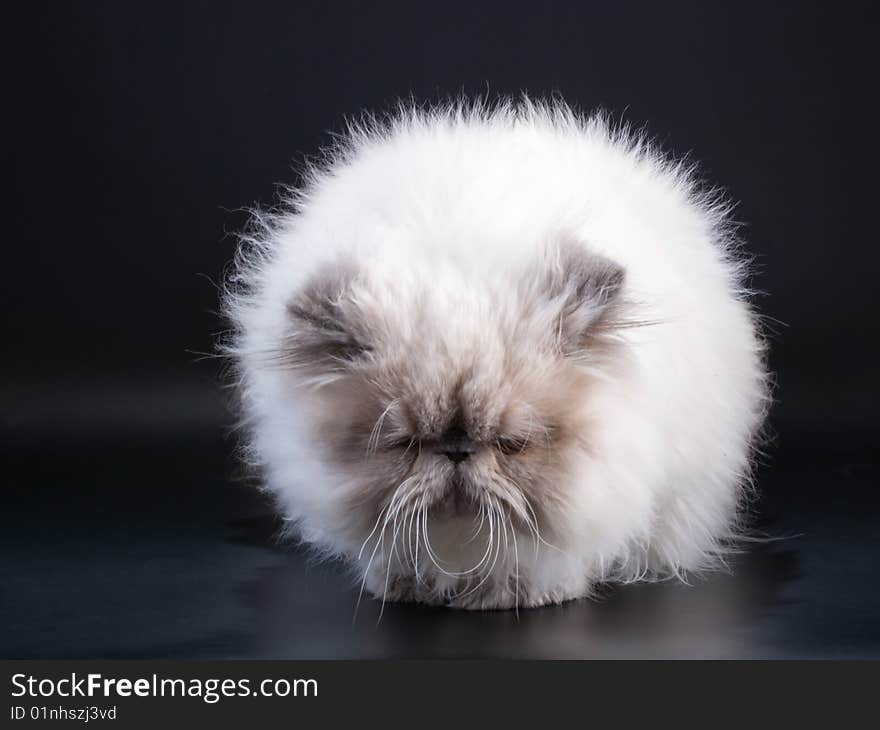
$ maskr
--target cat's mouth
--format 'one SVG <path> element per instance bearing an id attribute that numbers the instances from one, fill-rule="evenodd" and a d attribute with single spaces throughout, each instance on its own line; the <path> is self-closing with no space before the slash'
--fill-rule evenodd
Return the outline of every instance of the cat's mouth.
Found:
<path id="1" fill-rule="evenodd" d="M 444 489 L 435 499 L 430 506 L 428 512 L 430 517 L 441 519 L 447 519 L 478 516 L 482 510 L 482 504 L 473 487 L 457 470 L 449 479 Z"/>
<path id="2" fill-rule="evenodd" d="M 468 517 L 476 517 L 480 512 L 480 503 L 472 497 L 458 490 L 451 490 L 450 493 L 434 503 L 429 509 L 429 517 L 440 519 L 446 519 Z"/>

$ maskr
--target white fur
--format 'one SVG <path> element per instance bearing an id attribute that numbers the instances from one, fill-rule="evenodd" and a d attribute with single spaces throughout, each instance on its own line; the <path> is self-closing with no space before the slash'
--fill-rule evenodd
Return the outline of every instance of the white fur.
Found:
<path id="1" fill-rule="evenodd" d="M 353 530 L 341 498 L 346 493 L 345 474 L 323 458 L 311 437 L 308 391 L 282 367 L 268 366 L 264 354 L 276 350 L 289 328 L 287 302 L 322 264 L 343 255 L 367 270 L 379 308 L 420 294 L 429 298 L 448 347 L 464 350 L 481 345 L 491 359 L 493 315 L 474 280 L 492 281 L 533 261 L 538 247 L 558 234 L 571 237 L 626 268 L 626 296 L 653 325 L 622 331 L 628 355 L 590 400 L 593 448 L 581 455 L 565 525 L 556 527 L 555 549 L 543 546 L 536 557 L 526 535 L 517 536 L 519 572 L 528 592 L 515 600 L 526 606 L 585 596 L 598 581 L 652 579 L 711 567 L 734 535 L 749 476 L 753 442 L 766 412 L 767 383 L 762 344 L 743 284 L 744 266 L 726 218 L 728 207 L 718 195 L 701 192 L 688 165 L 670 161 L 640 136 L 614 128 L 601 116 L 582 118 L 563 105 L 542 106 L 526 100 L 493 107 L 458 105 L 426 112 L 402 111 L 386 121 L 369 120 L 352 126 L 342 143 L 308 171 L 306 181 L 279 214 L 258 214 L 257 227 L 244 241 L 232 277 L 226 308 L 236 328 L 228 349 L 236 356 L 251 455 L 296 535 L 326 554 L 354 561 L 366 534 Z M 451 526 L 438 526 L 435 549 L 440 553 L 461 541 Z"/>

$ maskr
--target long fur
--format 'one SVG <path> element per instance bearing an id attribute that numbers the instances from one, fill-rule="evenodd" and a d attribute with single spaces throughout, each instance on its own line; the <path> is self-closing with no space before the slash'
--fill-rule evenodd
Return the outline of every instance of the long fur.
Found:
<path id="1" fill-rule="evenodd" d="M 248 454 L 295 535 L 327 556 L 347 560 L 378 599 L 422 601 L 477 609 L 542 605 L 589 595 L 598 582 L 652 580 L 716 567 L 737 536 L 750 481 L 753 451 L 770 399 L 763 344 L 746 284 L 748 269 L 724 196 L 699 184 L 690 164 L 665 157 L 647 138 L 600 115 L 582 116 L 563 104 L 519 100 L 495 104 L 459 103 L 426 110 L 403 108 L 385 118 L 363 117 L 306 169 L 303 180 L 274 212 L 255 212 L 226 283 L 224 308 L 234 330 L 220 346 L 234 361 Z M 444 459 L 452 431 L 477 451 L 461 466 Z"/>

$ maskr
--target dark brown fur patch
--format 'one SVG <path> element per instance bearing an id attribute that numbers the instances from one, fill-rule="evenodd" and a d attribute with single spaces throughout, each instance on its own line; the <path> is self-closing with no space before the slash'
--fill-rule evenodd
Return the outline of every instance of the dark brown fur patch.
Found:
<path id="1" fill-rule="evenodd" d="M 351 286 L 356 276 L 354 267 L 341 263 L 329 264 L 310 280 L 306 287 L 289 302 L 287 309 L 291 319 L 292 329 L 285 345 L 286 361 L 292 366 L 306 368 L 315 373 L 332 372 L 352 361 L 370 349 L 365 328 L 359 319 L 357 310 L 348 297 Z"/>
<path id="2" fill-rule="evenodd" d="M 551 306 L 558 309 L 558 344 L 563 353 L 570 354 L 580 351 L 590 342 L 595 342 L 598 334 L 607 330 L 617 317 L 625 278 L 625 269 L 608 258 L 589 251 L 579 244 L 566 240 L 549 247 L 544 264 L 537 272 L 529 288 L 529 296 L 534 298 L 531 304 L 535 306 Z"/>

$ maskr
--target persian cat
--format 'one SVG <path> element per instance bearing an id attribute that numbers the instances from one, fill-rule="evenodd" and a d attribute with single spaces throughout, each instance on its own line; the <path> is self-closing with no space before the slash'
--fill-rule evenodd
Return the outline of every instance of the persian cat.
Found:
<path id="1" fill-rule="evenodd" d="M 234 328 L 223 346 L 234 359 L 248 453 L 294 537 L 355 568 L 361 587 L 383 601 L 408 601 L 480 609 L 538 606 L 588 596 L 596 584 L 680 576 L 714 566 L 737 537 L 754 447 L 769 397 L 763 342 L 744 282 L 745 265 L 721 195 L 701 189 L 689 165 L 669 160 L 640 135 L 614 126 L 602 116 L 583 117 L 561 103 L 541 104 L 526 99 L 494 105 L 458 104 L 356 122 L 273 213 L 256 213 L 226 283 L 225 310 Z"/>

